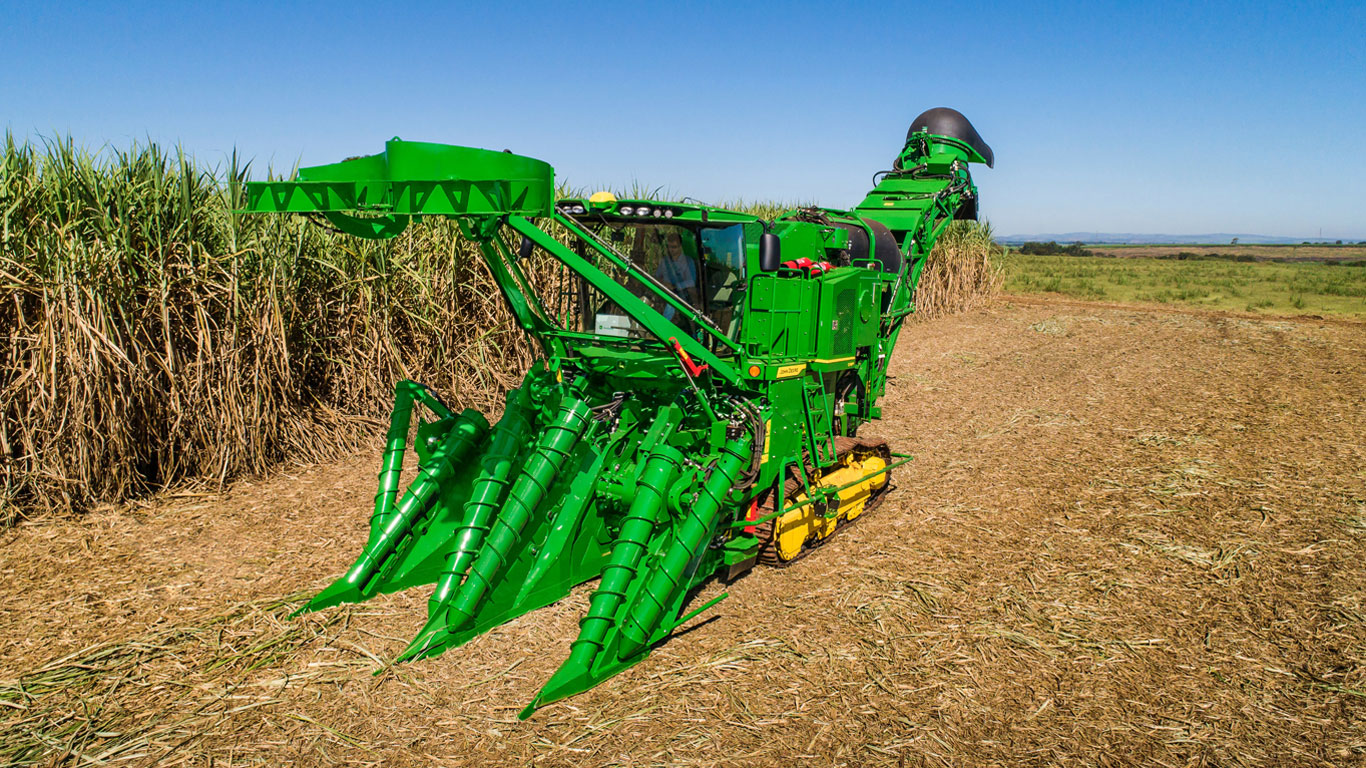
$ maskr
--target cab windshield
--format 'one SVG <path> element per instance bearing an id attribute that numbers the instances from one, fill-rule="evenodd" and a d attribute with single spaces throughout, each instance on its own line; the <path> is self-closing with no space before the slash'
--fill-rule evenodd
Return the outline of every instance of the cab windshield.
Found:
<path id="1" fill-rule="evenodd" d="M 712 226 L 661 221 L 599 221 L 589 226 L 596 235 L 706 318 L 732 340 L 738 337 L 741 314 L 738 310 L 745 289 L 744 225 Z M 585 329 L 601 335 L 646 338 L 649 334 L 628 316 L 618 305 L 590 288 L 586 288 Z M 624 275 L 612 274 L 629 290 L 700 341 L 708 338 L 693 319 L 661 299 L 639 279 Z"/>

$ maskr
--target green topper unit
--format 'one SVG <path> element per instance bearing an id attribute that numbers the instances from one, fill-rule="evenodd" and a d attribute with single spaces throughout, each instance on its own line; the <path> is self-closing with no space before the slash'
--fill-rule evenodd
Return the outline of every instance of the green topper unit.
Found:
<path id="1" fill-rule="evenodd" d="M 803 207 L 771 220 L 698 204 L 615 199 L 611 194 L 555 200 L 553 169 L 542 161 L 502 152 L 392 139 L 380 154 L 299 170 L 295 181 L 250 183 L 248 211 L 318 215 L 352 236 L 388 239 L 424 215 L 454 218 L 479 249 L 519 324 L 541 353 L 495 424 L 473 409 L 456 414 L 417 382 L 398 382 L 366 548 L 347 572 L 300 610 L 317 610 L 419 585 L 432 585 L 428 621 L 399 660 L 437 655 L 521 614 L 562 599 L 574 586 L 599 578 L 566 660 L 524 712 L 583 691 L 645 658 L 652 647 L 711 604 L 689 606 L 694 590 L 712 576 L 734 579 L 758 562 L 782 567 L 802 556 L 882 499 L 892 469 L 908 460 L 860 429 L 878 416 L 892 348 L 913 304 L 919 275 L 936 238 L 953 218 L 976 218 L 976 194 L 967 165 L 994 162 L 991 151 L 961 113 L 938 107 L 916 118 L 891 169 L 875 176 L 875 189 L 852 211 Z M 550 290 L 537 292 L 523 267 L 536 252 L 549 256 L 556 272 Z M 405 455 L 412 448 L 419 470 L 405 489 L 400 482 Z"/>

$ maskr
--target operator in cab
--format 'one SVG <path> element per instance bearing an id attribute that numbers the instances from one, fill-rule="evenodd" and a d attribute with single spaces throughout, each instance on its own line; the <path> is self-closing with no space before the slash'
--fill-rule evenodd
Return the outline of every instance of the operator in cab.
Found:
<path id="1" fill-rule="evenodd" d="M 700 299 L 696 260 L 686 253 L 679 233 L 675 231 L 665 232 L 663 254 L 654 272 L 653 276 L 689 304 L 695 307 L 700 307 Z M 672 320 L 673 310 L 670 306 L 665 316 Z"/>

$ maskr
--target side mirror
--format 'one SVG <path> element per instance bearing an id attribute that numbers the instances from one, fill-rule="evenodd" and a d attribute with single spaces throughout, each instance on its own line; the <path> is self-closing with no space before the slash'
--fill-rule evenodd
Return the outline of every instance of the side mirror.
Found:
<path id="1" fill-rule="evenodd" d="M 524 260 L 528 258 L 532 255 L 535 245 L 533 241 L 524 236 L 519 243 L 518 254 L 518 260 Z"/>
<path id="2" fill-rule="evenodd" d="M 764 272 L 775 272 L 780 268 L 781 260 L 781 243 L 778 235 L 771 233 L 765 233 L 761 235 L 759 247 L 760 253 L 760 269 Z"/>

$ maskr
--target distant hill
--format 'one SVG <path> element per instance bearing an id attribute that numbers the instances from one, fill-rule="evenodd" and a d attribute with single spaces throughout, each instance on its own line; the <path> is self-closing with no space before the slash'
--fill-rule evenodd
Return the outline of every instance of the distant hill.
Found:
<path id="1" fill-rule="evenodd" d="M 1178 244 L 1228 244 L 1236 237 L 1240 244 L 1268 244 L 1335 243 L 1338 238 L 1293 238 L 1246 234 L 1220 233 L 1184 235 L 1080 232 L 998 236 L 996 241 L 1008 244 L 1017 244 L 1025 242 L 1045 242 L 1099 244 Z"/>

